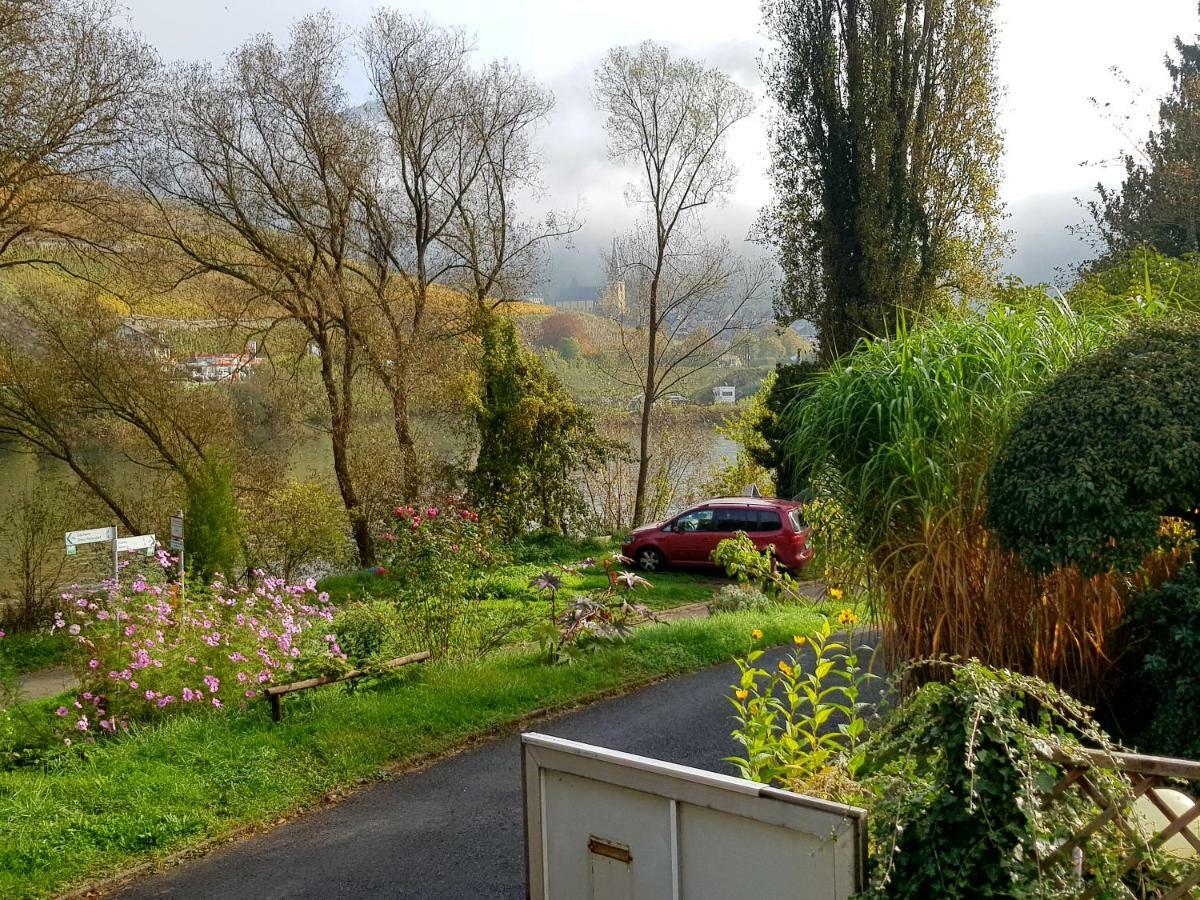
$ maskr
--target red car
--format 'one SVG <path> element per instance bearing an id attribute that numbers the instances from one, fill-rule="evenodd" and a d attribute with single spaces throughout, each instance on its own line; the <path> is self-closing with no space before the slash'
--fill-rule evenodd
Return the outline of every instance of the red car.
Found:
<path id="1" fill-rule="evenodd" d="M 731 538 L 737 531 L 745 532 L 760 550 L 774 544 L 777 561 L 788 570 L 798 570 L 809 562 L 814 552 L 806 544 L 811 530 L 802 519 L 802 504 L 797 502 L 744 497 L 735 497 L 710 500 L 695 506 L 667 521 L 637 528 L 623 545 L 622 551 L 643 570 L 652 571 L 669 564 L 714 565 L 711 554 L 721 540 Z"/>

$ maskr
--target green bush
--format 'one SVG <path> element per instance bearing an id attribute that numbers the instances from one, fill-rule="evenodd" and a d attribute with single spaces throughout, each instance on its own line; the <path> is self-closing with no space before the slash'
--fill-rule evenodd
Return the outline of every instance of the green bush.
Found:
<path id="1" fill-rule="evenodd" d="M 234 491 L 232 466 L 210 457 L 192 475 L 187 486 L 186 537 L 186 563 L 188 574 L 205 583 L 218 573 L 233 577 L 237 574 L 237 565 L 240 554 L 239 529 L 239 518 Z"/>
<path id="2" fill-rule="evenodd" d="M 732 584 L 722 586 L 707 607 L 711 614 L 734 612 L 765 611 L 773 605 L 772 601 L 759 589 L 749 584 Z"/>
<path id="3" fill-rule="evenodd" d="M 1017 421 L 993 467 L 989 492 L 987 521 L 1006 547 L 1017 552 L 1029 569 L 1044 572 L 1075 563 L 1086 576 L 1114 569 L 1132 573 L 1161 543 L 1160 529 L 1163 516 L 1197 521 L 1200 490 L 1200 328 L 1195 322 L 1184 325 L 1146 324 L 1067 369 L 1032 400 Z"/>
<path id="4" fill-rule="evenodd" d="M 1176 579 L 1157 589 L 1134 594 L 1127 605 L 1125 624 L 1130 649 L 1123 665 L 1133 679 L 1131 686 L 1138 702 L 1125 704 L 1127 711 L 1122 723 L 1143 752 L 1200 760 L 1200 650 L 1200 576 L 1193 561 L 1181 568 Z M 1149 696 L 1144 696 L 1138 688 L 1148 688 Z"/>
<path id="5" fill-rule="evenodd" d="M 393 603 L 379 600 L 367 600 L 351 604 L 339 611 L 334 621 L 334 629 L 339 645 L 352 665 L 361 666 L 394 658 L 403 652 L 403 620 Z"/>
<path id="6" fill-rule="evenodd" d="M 1072 790 L 1053 801 L 1048 793 L 1064 772 L 1044 757 L 1053 751 L 1069 752 L 1081 744 L 1113 750 L 1113 746 L 1082 705 L 1047 683 L 972 663 L 945 667 L 946 680 L 927 683 L 902 703 L 867 741 L 860 778 L 871 815 L 871 878 L 866 897 L 923 899 L 933 897 L 1011 898 L 1075 898 L 1096 887 L 1098 896 L 1157 896 L 1150 885 L 1164 861 L 1151 853 L 1148 865 L 1125 874 L 1123 860 L 1133 850 L 1146 851 L 1118 828 L 1101 829 L 1088 840 L 1082 884 L 1071 874 L 1071 858 L 1055 858 L 1045 853 L 1099 815 L 1099 808 Z M 1087 777 L 1103 794 L 1113 799 L 1128 798 L 1128 782 L 1111 772 L 1091 768 Z"/>

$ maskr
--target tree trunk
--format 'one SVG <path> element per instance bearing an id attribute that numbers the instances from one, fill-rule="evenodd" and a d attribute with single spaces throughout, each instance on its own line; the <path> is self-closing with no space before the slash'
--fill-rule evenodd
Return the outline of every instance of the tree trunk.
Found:
<path id="1" fill-rule="evenodd" d="M 331 356 L 331 347 L 327 341 L 320 345 L 321 372 L 330 411 L 331 441 L 335 475 L 340 495 L 348 514 L 360 564 L 364 566 L 375 565 L 374 545 L 368 522 L 361 508 L 350 470 L 349 455 L 349 440 L 352 420 L 347 385 L 343 385 L 344 403 L 339 396 L 339 388 L 334 377 Z"/>
<path id="2" fill-rule="evenodd" d="M 650 458 L 650 427 L 656 388 L 656 376 L 657 368 L 656 351 L 658 324 L 657 313 L 658 272 L 661 271 L 663 257 L 665 253 L 665 242 L 660 239 L 655 276 L 650 286 L 646 375 L 641 415 L 639 447 L 639 463 L 632 524 L 635 528 L 644 524 L 647 486 Z"/>
<path id="3" fill-rule="evenodd" d="M 419 466 L 414 440 L 412 434 L 405 386 L 408 382 L 407 366 L 405 365 L 390 392 L 393 406 L 393 424 L 402 464 L 404 468 L 402 491 L 404 500 L 411 503 L 419 499 L 420 487 Z"/>

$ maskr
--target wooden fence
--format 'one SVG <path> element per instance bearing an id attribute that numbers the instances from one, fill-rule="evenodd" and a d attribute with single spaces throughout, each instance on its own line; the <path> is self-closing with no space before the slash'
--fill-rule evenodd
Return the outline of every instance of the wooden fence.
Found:
<path id="1" fill-rule="evenodd" d="M 1064 774 L 1050 792 L 1050 802 L 1064 802 L 1072 792 L 1089 806 L 1093 817 L 1071 837 L 1048 852 L 1043 861 L 1048 872 L 1072 871 L 1082 881 L 1088 869 L 1088 840 L 1108 829 L 1118 829 L 1133 848 L 1118 867 L 1125 875 L 1150 865 L 1155 855 L 1172 861 L 1168 884 L 1157 884 L 1149 896 L 1169 900 L 1200 895 L 1200 803 L 1195 802 L 1200 786 L 1200 762 L 1143 755 L 1083 750 L 1072 756 L 1057 754 L 1052 761 L 1063 766 Z M 1123 789 L 1115 791 L 1096 777 L 1099 771 L 1121 772 L 1127 781 Z M 1080 897 L 1094 897 L 1113 888 L 1111 884 L 1093 884 L 1080 891 Z M 1128 897 L 1148 896 L 1127 888 Z M 1179 796 L 1181 792 L 1191 796 L 1186 800 Z M 1073 865 L 1063 866 L 1069 858 Z"/>
<path id="2" fill-rule="evenodd" d="M 326 676 L 316 677 L 288 684 L 274 686 L 264 689 L 263 696 L 270 702 L 272 709 L 272 718 L 276 723 L 282 720 L 282 700 L 283 696 L 325 685 L 353 680 L 376 672 L 380 669 L 393 669 L 427 660 L 431 655 L 429 651 L 422 651 L 388 661 L 375 668 L 351 671 L 339 676 Z"/>

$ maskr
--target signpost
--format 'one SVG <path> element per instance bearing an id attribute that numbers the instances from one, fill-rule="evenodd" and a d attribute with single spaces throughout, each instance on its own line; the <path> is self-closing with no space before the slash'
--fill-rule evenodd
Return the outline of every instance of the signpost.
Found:
<path id="1" fill-rule="evenodd" d="M 180 589 L 180 597 L 181 603 L 184 597 L 184 514 L 181 509 L 177 515 L 172 516 L 170 522 L 170 548 L 178 553 L 178 565 Z"/>
<path id="2" fill-rule="evenodd" d="M 115 524 L 108 527 L 86 529 L 67 532 L 64 536 L 65 552 L 68 556 L 75 555 L 79 546 L 104 542 L 111 543 L 112 559 L 112 576 L 114 580 L 119 579 L 119 553 L 142 551 L 148 556 L 153 555 L 156 544 L 156 536 L 152 534 L 139 535 L 121 538 L 118 533 L 118 526 Z"/>
<path id="3" fill-rule="evenodd" d="M 120 538 L 117 541 L 117 552 L 123 552 L 144 551 L 148 556 L 153 555 L 156 544 L 156 537 L 153 533 L 143 535 Z"/>

